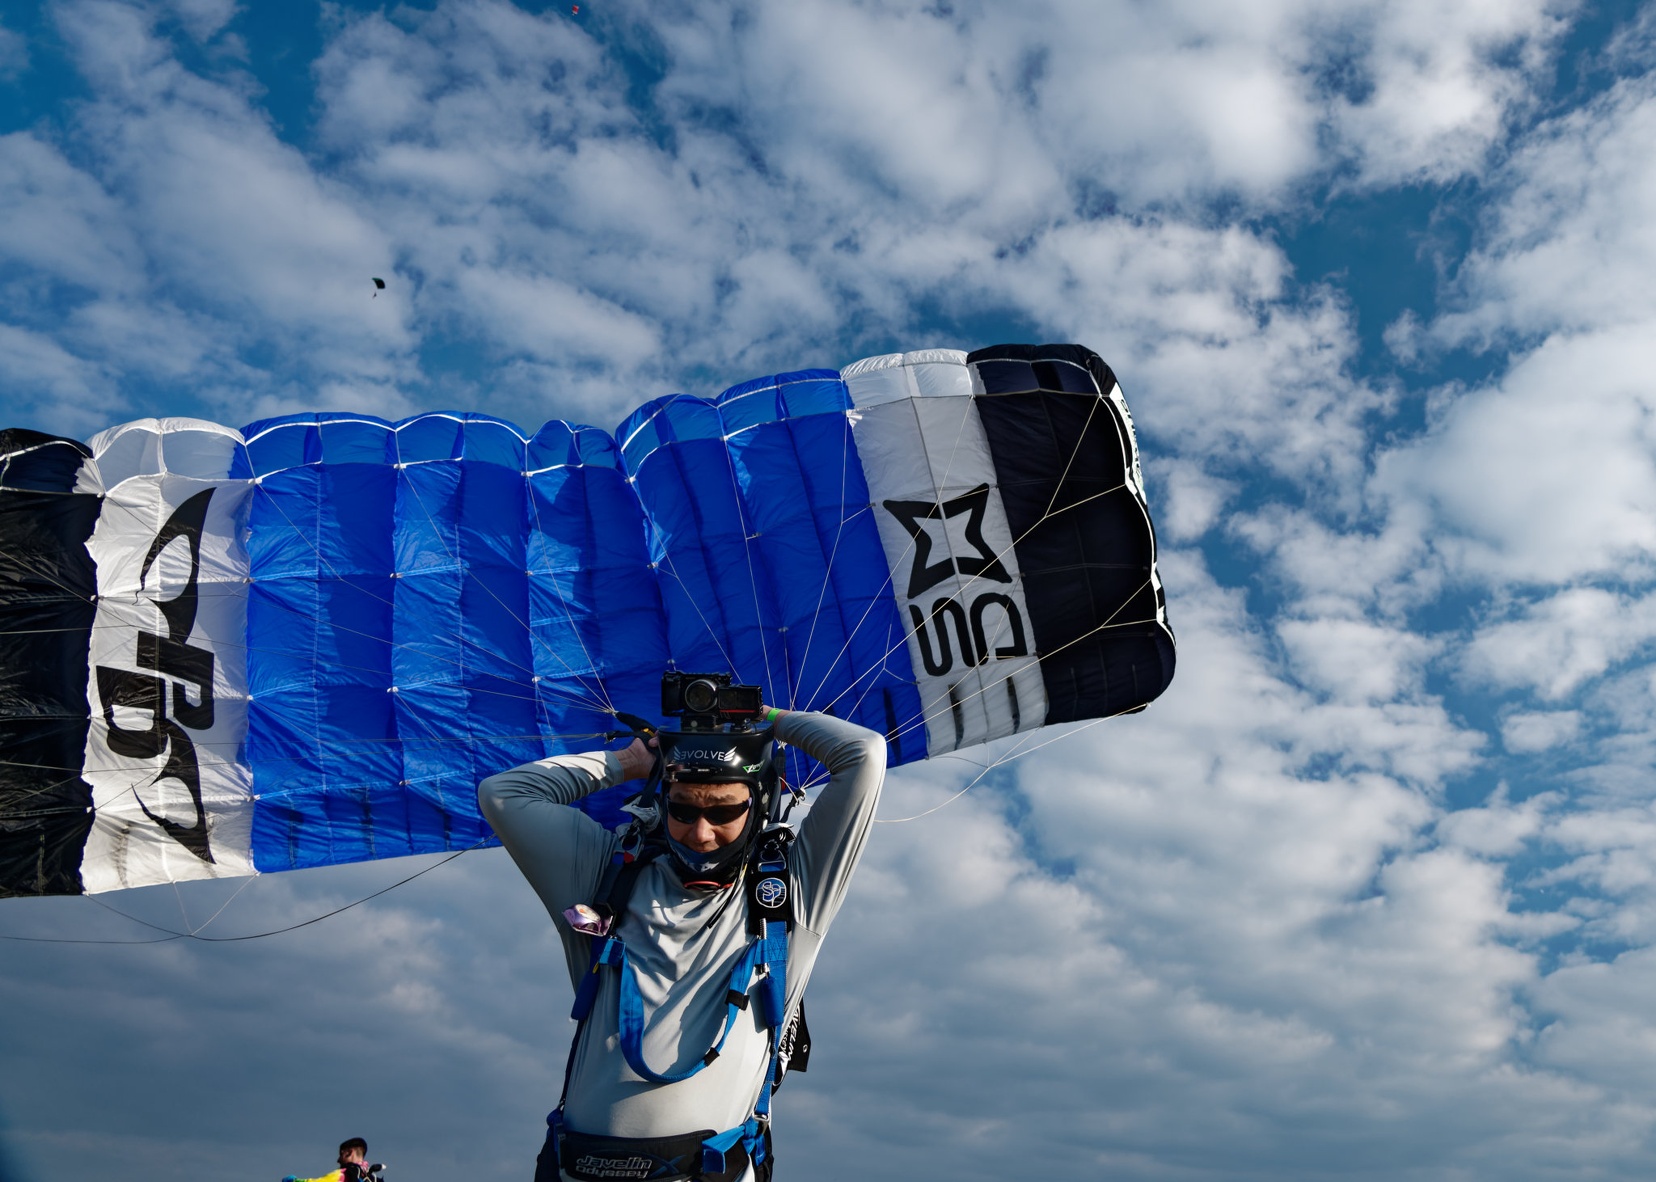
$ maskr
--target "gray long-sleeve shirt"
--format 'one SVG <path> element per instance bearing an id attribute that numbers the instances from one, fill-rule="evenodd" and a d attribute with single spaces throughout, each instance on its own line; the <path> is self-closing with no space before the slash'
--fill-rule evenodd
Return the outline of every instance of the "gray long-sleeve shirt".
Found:
<path id="1" fill-rule="evenodd" d="M 644 1060 L 658 1074 L 688 1070 L 716 1039 L 726 1016 L 725 994 L 731 971 L 749 944 L 745 899 L 687 892 L 668 858 L 659 858 L 643 869 L 615 929 L 626 944 L 645 1008 Z M 618 973 L 606 971 L 575 1055 L 564 1116 L 571 1130 L 617 1137 L 655 1137 L 735 1127 L 749 1117 L 768 1068 L 768 1038 L 754 1005 L 741 1012 L 720 1057 L 694 1077 L 672 1085 L 648 1082 L 630 1070 L 621 1052 L 617 1021 Z M 578 903 L 592 903 L 619 839 L 570 804 L 590 792 L 622 782 L 616 754 L 599 752 L 537 761 L 485 779 L 478 790 L 483 813 L 551 915 L 563 944 L 572 983 L 576 987 L 590 966 L 590 938 L 570 930 L 562 911 Z M 832 777 L 813 802 L 788 855 L 795 898 L 795 927 L 790 939 L 786 991 L 788 1012 L 797 1008 L 827 929 L 840 907 L 873 821 L 885 765 L 885 743 L 875 732 L 825 715 L 789 712 L 777 719 L 776 736 L 825 764 Z"/>

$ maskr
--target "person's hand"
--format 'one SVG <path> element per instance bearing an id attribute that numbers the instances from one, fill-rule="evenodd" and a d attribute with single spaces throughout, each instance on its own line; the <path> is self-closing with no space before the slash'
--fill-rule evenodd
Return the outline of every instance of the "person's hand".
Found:
<path id="1" fill-rule="evenodd" d="M 617 754 L 625 780 L 643 779 L 649 775 L 655 766 L 656 758 L 655 749 L 658 744 L 654 737 L 649 740 L 648 745 L 641 739 L 635 738 L 631 745 Z"/>

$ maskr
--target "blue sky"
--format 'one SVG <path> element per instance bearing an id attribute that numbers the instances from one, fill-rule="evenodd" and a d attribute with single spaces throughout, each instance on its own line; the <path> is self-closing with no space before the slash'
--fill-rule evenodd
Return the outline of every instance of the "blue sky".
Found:
<path id="1" fill-rule="evenodd" d="M 79 436 L 143 415 L 193 415 L 237 425 L 284 411 L 482 409 L 529 425 L 557 417 L 611 425 L 648 398 L 899 349 L 1069 339 L 1095 348 L 1121 376 L 1140 434 L 1181 670 L 1153 709 L 1051 744 L 924 820 L 881 825 L 811 990 L 816 1059 L 778 1098 L 781 1167 L 789 1178 L 1017 1177 L 1030 1169 L 1127 1179 L 1636 1178 L 1656 1161 L 1656 790 L 1656 414 L 1656 166 L 1656 20 L 1636 3 L 1040 0 L 1029 3 L 660 3 L 352 5 L 10 1 L 0 6 L 0 401 L 6 423 Z M 406 1182 L 498 1170 L 524 1177 L 562 1066 L 567 990 L 550 926 L 499 850 L 468 855 L 334 920 L 251 944 L 9 945 L 0 963 L 0 1135 L 19 1177 L 318 1172 L 342 1137 L 363 1134 Z M 420 863 L 370 865 L 105 898 L 131 915 L 234 935 L 313 917 L 397 881 Z M 3 933 L 137 940 L 146 930 L 89 899 L 8 901 Z M 975 774 L 965 761 L 937 761 L 893 775 L 881 814 L 892 822 L 939 804 Z"/>

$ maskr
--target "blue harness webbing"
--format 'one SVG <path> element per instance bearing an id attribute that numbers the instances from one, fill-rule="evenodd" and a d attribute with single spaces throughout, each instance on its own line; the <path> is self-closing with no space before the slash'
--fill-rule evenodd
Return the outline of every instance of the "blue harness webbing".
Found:
<path id="1" fill-rule="evenodd" d="M 571 1043 L 559 1105 L 547 1118 L 555 1148 L 563 1131 L 563 1113 L 577 1049 L 596 999 L 603 968 L 618 969 L 618 1029 L 621 1048 L 628 1066 L 642 1078 L 658 1083 L 677 1083 L 695 1076 L 719 1056 L 739 1016 L 757 993 L 757 1014 L 769 1033 L 771 1046 L 766 1076 L 750 1117 L 742 1124 L 702 1139 L 702 1173 L 718 1174 L 726 1170 L 726 1154 L 740 1143 L 756 1168 L 764 1161 L 770 1099 L 777 1083 L 786 1000 L 786 981 L 789 920 L 764 916 L 755 922 L 759 930 L 730 974 L 727 990 L 727 1015 L 717 1039 L 692 1067 L 677 1073 L 657 1072 L 645 1063 L 642 1042 L 646 1025 L 643 1002 L 624 942 L 614 932 L 602 938 L 592 937 L 593 961 L 577 992 L 570 1016 L 579 1024 Z M 763 841 L 749 869 L 752 874 L 787 879 L 786 838 Z M 627 893 L 643 866 L 623 869 Z M 613 901 L 614 922 L 619 925 L 626 900 Z"/>

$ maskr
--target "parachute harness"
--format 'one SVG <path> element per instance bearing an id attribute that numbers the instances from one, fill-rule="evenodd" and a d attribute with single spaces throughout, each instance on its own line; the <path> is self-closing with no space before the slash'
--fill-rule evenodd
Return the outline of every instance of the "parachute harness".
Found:
<path id="1" fill-rule="evenodd" d="M 650 1165 L 637 1177 L 688 1176 L 734 1179 L 746 1159 L 758 1170 L 769 1158 L 769 1104 L 792 1058 L 798 1071 L 805 1068 L 810 1043 L 802 1012 L 787 1024 L 786 993 L 788 938 L 794 921 L 787 853 L 794 834 L 787 826 L 774 826 L 760 835 L 748 860 L 745 876 L 750 944 L 731 972 L 727 987 L 725 1020 L 716 1040 L 694 1065 L 680 1072 L 657 1072 L 645 1062 L 642 1044 L 645 1026 L 642 998 L 624 941 L 614 929 L 626 911 L 627 901 L 643 869 L 666 851 L 660 842 L 619 846 L 600 884 L 598 912 L 611 922 L 605 935 L 592 935 L 592 965 L 578 988 L 570 1016 L 576 1021 L 558 1107 L 548 1116 L 548 1142 L 564 1171 L 578 1177 L 628 1177 L 648 1157 Z M 576 1055 L 606 967 L 618 971 L 618 1026 L 620 1046 L 627 1064 L 638 1076 L 656 1083 L 676 1083 L 691 1078 L 718 1058 L 739 1016 L 756 996 L 757 1014 L 768 1032 L 770 1047 L 766 1076 L 748 1120 L 732 1129 L 649 1140 L 611 1138 L 572 1132 L 562 1120 Z"/>

